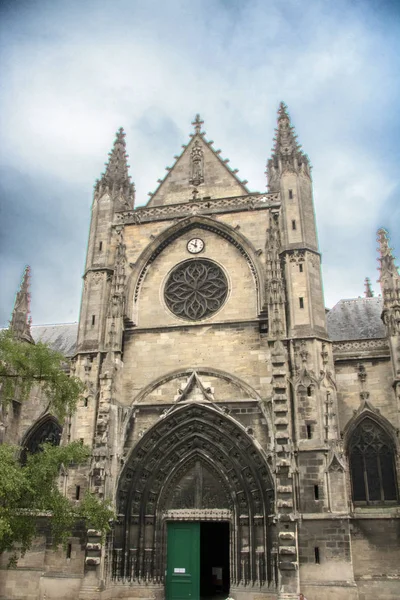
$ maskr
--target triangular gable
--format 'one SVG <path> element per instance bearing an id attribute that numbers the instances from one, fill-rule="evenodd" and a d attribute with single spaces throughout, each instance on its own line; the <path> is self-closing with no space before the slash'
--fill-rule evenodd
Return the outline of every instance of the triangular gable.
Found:
<path id="1" fill-rule="evenodd" d="M 159 180 L 160 184 L 152 196 L 147 205 L 149 207 L 181 203 L 185 203 L 192 200 L 204 198 L 217 198 L 243 196 L 250 193 L 245 184 L 236 176 L 236 172 L 229 168 L 227 164 L 211 146 L 211 142 L 207 142 L 202 133 L 196 133 L 172 166 L 163 180 Z"/>
<path id="2" fill-rule="evenodd" d="M 178 390 L 178 394 L 175 399 L 177 401 L 188 401 L 213 402 L 214 399 L 211 388 L 206 388 L 201 381 L 197 373 L 193 371 L 186 383 L 186 385 Z"/>

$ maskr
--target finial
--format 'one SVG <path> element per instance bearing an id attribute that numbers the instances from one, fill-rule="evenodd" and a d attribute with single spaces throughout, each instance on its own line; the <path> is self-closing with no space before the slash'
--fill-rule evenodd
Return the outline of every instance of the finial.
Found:
<path id="1" fill-rule="evenodd" d="M 278 120 L 282 118 L 286 118 L 290 120 L 290 118 L 288 112 L 288 108 L 286 104 L 282 101 L 281 101 L 279 106 L 278 113 Z"/>
<path id="2" fill-rule="evenodd" d="M 390 273 L 398 275 L 398 271 L 395 262 L 395 256 L 393 255 L 393 251 L 389 244 L 390 239 L 388 231 L 384 228 L 380 228 L 377 232 L 377 240 L 379 244 L 378 251 L 380 254 L 380 258 L 378 258 L 381 264 L 380 268 L 381 272 L 381 276 Z"/>
<path id="3" fill-rule="evenodd" d="M 392 250 L 389 246 L 389 235 L 388 231 L 384 228 L 380 228 L 377 232 L 378 237 L 377 240 L 379 244 L 378 252 L 379 251 L 381 255 L 381 257 L 389 255 L 391 255 L 392 251 Z"/>
<path id="4" fill-rule="evenodd" d="M 371 286 L 370 278 L 366 277 L 365 280 L 365 289 L 364 294 L 366 298 L 370 298 L 374 297 L 374 293 Z"/>
<path id="5" fill-rule="evenodd" d="M 134 185 L 131 181 L 128 170 L 129 166 L 127 161 L 128 157 L 126 151 L 125 130 L 121 126 L 117 131 L 112 150 L 109 154 L 109 159 L 106 164 L 106 168 L 99 181 L 96 185 L 95 189 L 100 190 L 106 187 L 115 197 L 118 196 L 126 206 L 132 206 L 134 202 Z"/>
<path id="6" fill-rule="evenodd" d="M 195 134 L 201 134 L 201 127 L 204 123 L 203 119 L 202 121 L 200 115 L 201 114 L 196 114 L 194 121 L 191 124 L 194 126 Z"/>
<path id="7" fill-rule="evenodd" d="M 267 167 L 268 187 L 270 192 L 275 192 L 280 190 L 280 177 L 283 172 L 294 172 L 305 176 L 311 178 L 311 169 L 308 156 L 302 151 L 301 146 L 298 142 L 294 127 L 292 126 L 286 103 L 281 102 L 278 109 L 277 127 L 275 131 L 274 144 L 271 157 L 267 163 Z"/>
<path id="8" fill-rule="evenodd" d="M 34 343 L 31 334 L 30 327 L 31 323 L 30 314 L 30 295 L 29 291 L 30 277 L 30 267 L 26 265 L 21 284 L 20 289 L 17 293 L 14 307 L 10 324 L 10 328 L 18 339 L 32 343 Z"/>

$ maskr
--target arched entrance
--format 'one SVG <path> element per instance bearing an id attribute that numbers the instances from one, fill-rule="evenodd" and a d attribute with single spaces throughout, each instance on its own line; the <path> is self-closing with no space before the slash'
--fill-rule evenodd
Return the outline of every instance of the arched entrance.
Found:
<path id="1" fill-rule="evenodd" d="M 118 488 L 118 523 L 115 530 L 112 573 L 114 579 L 139 583 L 164 583 L 167 560 L 167 524 L 177 522 L 226 523 L 224 535 L 229 535 L 229 582 L 231 586 L 242 585 L 269 586 L 274 583 L 276 570 L 272 555 L 268 519 L 273 511 L 273 488 L 272 479 L 263 454 L 245 428 L 214 405 L 188 403 L 176 407 L 146 433 L 133 450 L 121 475 Z"/>

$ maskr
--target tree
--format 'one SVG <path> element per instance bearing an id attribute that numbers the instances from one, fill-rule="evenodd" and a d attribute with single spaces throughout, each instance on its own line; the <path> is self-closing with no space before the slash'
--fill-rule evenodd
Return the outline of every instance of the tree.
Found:
<path id="1" fill-rule="evenodd" d="M 54 351 L 41 342 L 35 344 L 19 340 L 11 330 L 0 331 L 0 378 L 1 402 L 3 407 L 14 400 L 23 401 L 27 399 L 34 385 L 41 388 L 42 393 L 49 403 L 49 411 L 53 412 L 61 422 L 65 419 L 66 415 L 74 412 L 80 395 L 84 389 L 83 383 L 79 379 L 68 374 L 66 368 L 66 359 L 62 354 Z"/>
<path id="2" fill-rule="evenodd" d="M 14 560 L 18 554 L 24 554 L 30 547 L 37 532 L 38 517 L 47 516 L 54 546 L 65 542 L 72 534 L 78 522 L 84 520 L 90 523 L 90 526 L 100 531 L 104 534 L 109 530 L 113 512 L 107 504 L 98 500 L 93 493 L 87 492 L 79 504 L 73 503 L 62 494 L 58 486 L 58 478 L 61 466 L 85 464 L 90 455 L 90 450 L 78 442 L 74 442 L 65 446 L 55 446 L 44 444 L 41 452 L 27 456 L 26 464 L 22 466 L 18 456 L 18 447 L 7 444 L 0 445 L 0 552 L 10 551 Z"/>
<path id="3" fill-rule="evenodd" d="M 72 534 L 77 522 L 84 520 L 91 526 L 105 534 L 109 529 L 113 513 L 108 504 L 99 500 L 94 494 L 87 492 L 80 503 L 72 502 L 61 493 L 58 484 L 60 469 L 85 464 L 90 456 L 90 449 L 77 442 L 62 446 L 53 446 L 47 443 L 41 447 L 41 451 L 27 456 L 23 465 L 20 459 L 23 448 L 5 443 L 0 446 L 0 552 L 10 551 L 14 559 L 29 549 L 37 532 L 38 516 L 47 515 L 54 545 L 65 542 Z M 0 332 L 0 400 L 3 409 L 13 400 L 26 401 L 33 387 L 37 385 L 48 403 L 48 411 L 54 414 L 61 422 L 76 409 L 77 401 L 85 387 L 79 379 L 69 376 L 65 368 L 65 358 L 44 344 L 35 344 L 17 339 L 11 330 Z"/>

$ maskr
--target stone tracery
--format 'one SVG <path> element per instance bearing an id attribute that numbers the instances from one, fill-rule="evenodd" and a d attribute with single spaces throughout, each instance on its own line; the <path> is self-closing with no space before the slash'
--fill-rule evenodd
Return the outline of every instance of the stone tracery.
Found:
<path id="1" fill-rule="evenodd" d="M 226 277 L 221 268 L 215 263 L 208 259 L 186 261 L 175 268 L 170 275 L 166 284 L 164 294 L 167 307 L 177 316 L 189 320 L 198 320 L 210 316 L 221 308 L 226 299 L 228 291 L 228 285 Z"/>
<path id="2" fill-rule="evenodd" d="M 119 523 L 116 530 L 113 565 L 113 578 L 134 581 L 141 577 L 162 583 L 164 575 L 166 515 L 175 509 L 195 510 L 228 510 L 231 527 L 235 532 L 235 544 L 231 566 L 232 582 L 258 582 L 260 586 L 273 581 L 273 570 L 271 550 L 268 540 L 268 516 L 272 510 L 272 480 L 265 460 L 248 435 L 239 424 L 213 407 L 196 404 L 177 408 L 148 432 L 135 448 L 120 479 L 118 494 Z M 185 495 L 185 478 L 206 478 L 206 485 L 197 482 L 194 486 L 195 494 Z M 217 487 L 213 493 L 212 484 Z"/>

